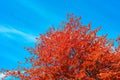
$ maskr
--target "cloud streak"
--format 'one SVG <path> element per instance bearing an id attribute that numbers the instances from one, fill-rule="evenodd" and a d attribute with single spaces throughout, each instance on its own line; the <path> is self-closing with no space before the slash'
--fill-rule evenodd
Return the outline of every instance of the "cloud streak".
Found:
<path id="1" fill-rule="evenodd" d="M 0 74 L 0 80 L 5 77 L 5 74 L 1 73 Z"/>
<path id="2" fill-rule="evenodd" d="M 7 72 L 3 73 L 0 73 L 0 80 L 1 80 L 6 77 L 7 79 L 4 80 L 8 79 L 7 80 L 11 78 L 10 74 L 9 76 L 5 77 L 7 76 L 5 75 L 7 75 Z M 22 71 L 20 72 L 24 74 L 25 71 Z M 11 70 L 10 72 L 12 72 Z M 17 72 L 16 70 L 15 72 Z M 8 73 L 9 73 L 9 72 L 8 71 Z"/>
<path id="3" fill-rule="evenodd" d="M 8 27 L 0 26 L 0 34 L 1 34 L 9 38 L 14 39 L 17 37 L 14 35 L 17 35 L 19 38 L 19 36 L 24 38 L 22 39 L 32 42 L 34 42 L 36 37 L 35 35 L 29 34 L 26 32 L 24 32 L 15 28 L 11 27 Z"/>

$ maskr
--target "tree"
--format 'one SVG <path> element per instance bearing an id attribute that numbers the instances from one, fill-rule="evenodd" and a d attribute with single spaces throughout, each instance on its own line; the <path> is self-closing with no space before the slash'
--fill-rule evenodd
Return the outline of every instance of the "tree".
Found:
<path id="1" fill-rule="evenodd" d="M 120 80 L 120 46 L 119 41 L 120 43 L 120 38 L 115 39 L 117 43 L 118 41 L 118 46 L 114 46 L 114 40 L 110 40 L 106 39 L 107 35 L 99 36 L 97 34 L 101 27 L 98 28 L 94 30 L 91 30 L 91 23 L 86 26 L 82 25 L 80 21 L 81 17 L 76 17 L 72 14 L 68 16 L 68 21 L 62 23 L 63 28 L 61 29 L 54 29 L 54 27 L 49 29 L 46 34 L 41 34 L 39 38 L 37 38 L 37 41 L 34 48 L 27 48 L 28 51 L 30 51 L 31 57 L 26 59 L 26 63 L 30 62 L 31 66 L 32 67 L 28 68 L 22 67 L 22 70 L 13 71 L 8 70 L 4 73 L 6 73 L 6 77 L 11 75 L 19 78 L 22 80 Z"/>

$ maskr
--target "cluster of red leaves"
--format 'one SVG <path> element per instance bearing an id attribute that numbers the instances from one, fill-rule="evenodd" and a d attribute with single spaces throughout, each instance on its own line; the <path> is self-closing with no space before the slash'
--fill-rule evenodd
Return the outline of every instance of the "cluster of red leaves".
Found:
<path id="1" fill-rule="evenodd" d="M 100 29 L 101 28 L 94 29 L 96 30 L 91 30 L 91 25 L 89 24 L 86 26 L 84 26 L 79 22 L 80 18 L 72 15 L 69 15 L 68 22 L 63 22 L 64 28 L 61 30 L 55 30 L 54 28 L 50 28 L 50 30 L 45 34 L 40 35 L 40 38 L 37 38 L 37 40 L 35 48 L 31 48 L 27 49 L 34 55 L 32 57 L 27 59 L 32 65 L 31 68 L 27 69 L 28 68 L 23 68 L 23 70 L 21 70 L 25 72 L 17 71 L 8 71 L 6 72 L 7 76 L 12 75 L 21 79 L 22 80 L 120 80 L 120 46 L 119 44 L 117 48 L 113 45 L 113 41 L 109 40 L 106 39 L 106 35 L 102 36 L 97 36 L 97 34 L 96 34 Z M 118 38 L 117 41 L 118 43 L 120 40 L 120 38 Z"/>

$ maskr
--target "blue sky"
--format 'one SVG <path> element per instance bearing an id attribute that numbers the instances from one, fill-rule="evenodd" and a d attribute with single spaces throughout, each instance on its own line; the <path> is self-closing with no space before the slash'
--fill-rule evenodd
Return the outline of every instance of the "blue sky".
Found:
<path id="1" fill-rule="evenodd" d="M 106 33 L 110 34 L 108 36 L 108 38 L 116 38 L 120 33 L 120 1 L 118 0 L 58 0 L 60 1 L 54 0 L 0 0 L 0 68 L 4 68 L 9 69 L 13 68 L 17 66 L 17 61 L 24 61 L 24 56 L 28 56 L 29 55 L 28 51 L 25 50 L 24 47 L 25 46 L 29 47 L 34 46 L 35 38 L 40 34 L 45 32 L 50 26 L 55 25 L 55 27 L 58 27 L 59 23 L 64 20 L 66 20 L 66 13 L 73 13 L 78 16 L 82 16 L 82 23 L 85 24 L 92 23 L 93 29 L 98 27 L 101 26 L 102 26 L 102 28 L 99 33 L 101 35 Z"/>

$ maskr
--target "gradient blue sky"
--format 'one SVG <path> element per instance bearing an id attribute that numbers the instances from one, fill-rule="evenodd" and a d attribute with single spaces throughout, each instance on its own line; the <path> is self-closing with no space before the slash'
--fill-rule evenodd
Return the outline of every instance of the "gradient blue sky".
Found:
<path id="1" fill-rule="evenodd" d="M 108 38 L 116 38 L 120 33 L 120 0 L 0 0 L 0 68 L 3 68 L 10 69 L 16 66 L 17 66 L 17 61 L 24 61 L 24 56 L 29 55 L 28 51 L 25 50 L 24 47 L 25 46 L 29 47 L 34 46 L 35 38 L 40 34 L 45 32 L 50 26 L 54 24 L 56 28 L 61 21 L 66 20 L 66 13 L 73 13 L 78 16 L 82 16 L 82 20 L 81 20 L 83 24 L 92 23 L 93 28 L 98 28 L 96 27 L 102 26 L 102 28 L 99 33 L 101 35 L 106 33 L 110 34 L 108 36 Z"/>

